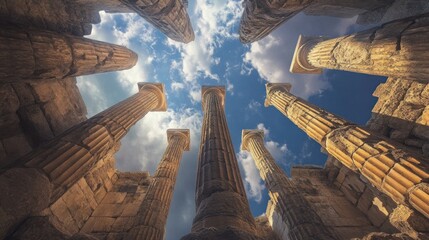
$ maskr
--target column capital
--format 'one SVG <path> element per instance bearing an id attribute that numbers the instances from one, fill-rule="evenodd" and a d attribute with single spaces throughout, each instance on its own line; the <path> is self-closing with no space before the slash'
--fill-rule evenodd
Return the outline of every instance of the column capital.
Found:
<path id="1" fill-rule="evenodd" d="M 327 38 L 321 37 L 309 37 L 300 35 L 297 43 L 290 68 L 290 73 L 313 74 L 321 74 L 323 69 L 315 67 L 307 61 L 309 51 L 318 43 L 328 39 Z"/>
<path id="2" fill-rule="evenodd" d="M 159 100 L 158 105 L 155 109 L 151 110 L 154 111 L 166 111 L 167 109 L 167 103 L 165 93 L 165 88 L 163 83 L 154 83 L 144 82 L 140 82 L 139 81 L 138 86 L 139 91 L 146 90 L 150 91 L 156 94 Z"/>
<path id="3" fill-rule="evenodd" d="M 202 90 L 201 94 L 202 98 L 202 104 L 204 109 L 204 102 L 205 98 L 208 93 L 212 93 L 212 92 L 217 94 L 221 99 L 221 103 L 223 108 L 224 108 L 225 98 L 226 93 L 225 86 L 202 86 Z"/>
<path id="4" fill-rule="evenodd" d="M 186 141 L 185 148 L 184 146 L 184 151 L 189 151 L 190 149 L 190 130 L 188 129 L 169 129 L 168 128 L 167 133 L 168 142 L 170 142 L 171 138 L 174 136 L 179 136 L 183 137 Z"/>
<path id="5" fill-rule="evenodd" d="M 248 140 L 251 138 L 260 138 L 263 142 L 264 138 L 264 131 L 259 129 L 243 129 L 242 132 L 242 142 L 240 148 L 242 150 L 248 151 Z"/>
<path id="6" fill-rule="evenodd" d="M 270 95 L 272 91 L 280 89 L 286 91 L 286 92 L 290 92 L 292 85 L 289 83 L 267 83 L 266 86 L 266 98 L 264 104 L 265 107 L 269 107 L 267 106 L 271 105 L 271 97 Z"/>

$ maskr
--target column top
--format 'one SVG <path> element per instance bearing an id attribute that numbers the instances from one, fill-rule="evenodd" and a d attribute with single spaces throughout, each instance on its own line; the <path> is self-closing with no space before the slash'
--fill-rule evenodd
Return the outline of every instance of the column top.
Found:
<path id="1" fill-rule="evenodd" d="M 146 90 L 150 91 L 156 94 L 159 100 L 158 106 L 154 109 L 151 111 L 166 111 L 167 109 L 167 104 L 165 92 L 165 88 L 163 83 L 156 83 L 144 82 L 140 82 L 139 81 L 138 86 L 139 91 Z"/>
<path id="2" fill-rule="evenodd" d="M 313 66 L 307 61 L 309 51 L 318 43 L 322 41 L 326 40 L 326 38 L 320 37 L 309 37 L 300 35 L 298 39 L 290 68 L 290 73 L 311 74 L 322 74 L 322 69 Z"/>
<path id="3" fill-rule="evenodd" d="M 223 108 L 224 108 L 225 98 L 226 93 L 225 86 L 210 86 L 204 85 L 206 86 L 202 86 L 202 90 L 201 94 L 202 98 L 202 105 L 204 109 L 204 101 L 206 94 L 213 92 L 217 94 L 221 99 L 221 103 Z"/>
<path id="4" fill-rule="evenodd" d="M 264 139 L 264 131 L 259 129 L 243 129 L 242 132 L 242 142 L 240 148 L 241 150 L 245 150 L 248 151 L 248 140 L 251 138 L 256 137 L 260 137 L 263 141 Z"/>
<path id="5" fill-rule="evenodd" d="M 267 83 L 266 86 L 266 98 L 264 104 L 265 107 L 268 107 L 271 103 L 271 98 L 270 93 L 275 90 L 279 90 L 277 89 L 283 90 L 287 92 L 290 92 L 292 85 L 289 83 Z"/>
<path id="6" fill-rule="evenodd" d="M 170 139 L 174 136 L 178 135 L 183 137 L 186 139 L 186 143 L 185 146 L 184 151 L 189 151 L 190 149 L 190 130 L 188 129 L 168 129 L 167 132 L 167 138 L 169 143 L 170 141 Z"/>

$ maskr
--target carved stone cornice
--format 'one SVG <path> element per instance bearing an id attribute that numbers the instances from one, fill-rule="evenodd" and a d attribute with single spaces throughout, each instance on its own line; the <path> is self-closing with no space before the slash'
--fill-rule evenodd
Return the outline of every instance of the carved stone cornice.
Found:
<path id="1" fill-rule="evenodd" d="M 155 109 L 154 109 L 150 111 L 166 111 L 167 109 L 167 104 L 165 92 L 165 87 L 163 83 L 154 83 L 140 82 L 139 81 L 138 86 L 139 91 L 145 90 L 150 91 L 156 94 L 159 100 L 158 105 Z"/>
<path id="2" fill-rule="evenodd" d="M 188 129 L 168 129 L 167 132 L 168 143 L 170 143 L 171 139 L 175 136 L 179 136 L 185 139 L 186 141 L 186 142 L 185 146 L 183 150 L 185 151 L 189 151 L 190 149 L 190 130 Z"/>
<path id="3" fill-rule="evenodd" d="M 243 129 L 242 132 L 242 139 L 241 150 L 249 151 L 248 148 L 248 140 L 251 138 L 258 138 L 262 140 L 263 143 L 264 138 L 264 134 L 263 130 L 255 129 Z"/>

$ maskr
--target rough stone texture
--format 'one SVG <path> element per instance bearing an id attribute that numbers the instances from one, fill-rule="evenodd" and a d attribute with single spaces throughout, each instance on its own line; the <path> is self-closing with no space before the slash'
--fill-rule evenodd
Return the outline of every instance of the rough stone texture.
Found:
<path id="1" fill-rule="evenodd" d="M 60 226 L 63 231 L 72 234 L 77 233 L 99 205 L 102 201 L 97 199 L 97 195 L 104 200 L 107 192 L 111 191 L 113 185 L 117 179 L 117 174 L 115 170 L 115 158 L 109 157 L 97 163 L 91 170 L 59 198 L 56 202 L 52 203 L 47 211 L 49 213 L 50 220 L 55 226 Z M 100 192 L 103 194 L 100 196 Z"/>
<path id="2" fill-rule="evenodd" d="M 140 83 L 138 93 L 68 130 L 52 140 L 47 144 L 40 147 L 11 165 L 7 168 L 22 167 L 33 168 L 47 175 L 53 185 L 53 192 L 50 202 L 53 203 L 71 188 L 98 162 L 104 159 L 112 156 L 117 149 L 119 141 L 133 125 L 150 111 L 166 111 L 166 105 L 163 84 Z M 77 212 L 72 214 L 78 214 L 78 219 L 85 219 L 90 212 L 90 210 L 78 207 Z M 3 233 L 11 230 L 7 228 L 3 228 Z M 16 223 L 11 221 L 11 225 L 19 224 L 18 219 Z M 83 221 L 77 222 L 78 226 L 83 225 Z M 6 200 L 12 196 L 5 195 Z M 12 207 L 11 205 L 11 209 L 18 208 L 18 206 Z M 42 199 L 45 196 L 37 196 Z M 31 204 L 28 210 L 31 212 Z"/>
<path id="3" fill-rule="evenodd" d="M 313 139 L 322 145 L 329 154 L 341 161 L 345 166 L 354 171 L 358 171 L 361 175 L 397 203 L 409 205 L 427 217 L 429 216 L 429 190 L 426 182 L 429 177 L 429 167 L 424 157 L 407 150 L 401 145 L 394 141 L 360 127 L 353 125 L 338 117 L 310 104 L 304 100 L 296 97 L 288 92 L 289 84 L 267 84 L 267 93 L 266 106 L 272 104 Z"/>
<path id="4" fill-rule="evenodd" d="M 50 222 L 48 217 L 31 217 L 24 222 L 18 231 L 13 234 L 13 239 L 26 240 L 40 240 L 44 239 L 61 240 L 67 239 L 69 236 L 63 232 L 60 231 Z"/>
<path id="5" fill-rule="evenodd" d="M 429 64 L 425 61 L 429 47 L 429 43 L 421 40 L 429 37 L 429 14 L 425 14 L 420 16 L 391 22 L 375 28 L 354 34 L 305 45 L 306 51 L 300 51 L 300 54 L 294 55 L 301 59 L 307 59 L 307 64 L 317 68 L 335 69 L 377 75 L 402 78 L 427 83 L 429 78 Z M 296 56 L 301 54 L 305 56 Z"/>
<path id="6" fill-rule="evenodd" d="M 368 11 L 359 15 L 356 23 L 365 25 L 366 24 L 370 24 L 383 23 L 398 19 L 414 16 L 425 13 L 429 11 L 429 2 L 425 0 L 395 0 L 391 5 L 375 9 L 371 11 Z"/>
<path id="7" fill-rule="evenodd" d="M 324 170 L 328 179 L 332 186 L 342 192 L 349 202 L 363 213 L 371 223 L 381 231 L 388 233 L 402 232 L 415 239 L 419 238 L 426 239 L 422 236 L 426 236 L 429 228 L 429 221 L 418 212 L 403 205 L 398 205 L 384 194 L 377 189 L 370 183 L 363 178 L 357 173 L 347 168 L 334 158 L 330 156 L 327 161 Z"/>
<path id="8" fill-rule="evenodd" d="M 242 143 L 241 148 L 250 152 L 259 171 L 261 177 L 267 187 L 270 198 L 271 206 L 273 210 L 268 214 L 273 231 L 284 239 L 331 239 L 337 238 L 332 234 L 331 229 L 326 226 L 299 191 L 291 182 L 275 161 L 264 145 L 264 134 L 262 130 L 242 130 Z M 274 224 L 273 214 L 278 215 L 278 223 Z"/>
<path id="9" fill-rule="evenodd" d="M 0 175 L 0 187 L 1 191 L 0 200 L 0 239 L 4 239 L 8 235 L 12 233 L 15 227 L 33 212 L 41 211 L 48 206 L 52 191 L 52 187 L 47 177 L 42 173 L 35 169 L 17 168 L 4 171 Z"/>
<path id="10" fill-rule="evenodd" d="M 303 12 L 308 15 L 316 15 L 337 17 L 348 18 L 361 14 L 388 6 L 396 0 L 363 0 L 359 1 L 349 0 L 344 0 L 340 1 L 336 0 L 315 0 L 309 7 L 305 8 Z"/>
<path id="11" fill-rule="evenodd" d="M 314 0 L 283 0 L 279 1 L 255 0 L 247 0 L 243 1 L 244 11 L 241 18 L 239 34 L 240 34 L 240 41 L 244 43 L 250 43 L 262 39 L 283 23 L 288 20 L 309 5 Z"/>
<path id="12" fill-rule="evenodd" d="M 149 185 L 152 181 L 148 172 L 137 172 L 133 173 L 125 172 L 117 172 L 112 179 L 116 179 L 111 186 L 111 188 L 106 188 L 107 194 L 105 193 L 88 219 L 80 230 L 80 233 L 84 233 L 89 234 L 100 239 L 107 236 L 107 239 L 123 239 L 118 236 L 125 237 L 127 232 L 137 223 L 137 219 L 138 210 L 145 198 Z"/>
<path id="13" fill-rule="evenodd" d="M 388 78 L 386 82 L 379 85 L 373 94 L 378 100 L 372 110 L 372 115 L 367 124 L 369 129 L 392 139 L 406 146 L 409 150 L 429 157 L 429 152 L 425 149 L 425 145 L 429 143 L 429 84 L 420 83 L 399 78 Z"/>
<path id="14" fill-rule="evenodd" d="M 270 223 L 268 218 L 266 214 L 264 214 L 260 216 L 255 218 L 255 221 L 258 229 L 258 233 L 262 239 L 271 240 L 280 240 L 280 239 L 276 233 L 273 230 Z"/>
<path id="15" fill-rule="evenodd" d="M 288 0 L 272 1 L 264 0 L 260 1 L 254 0 L 247 0 L 243 3 L 245 8 L 241 19 L 240 28 L 240 40 L 245 43 L 257 41 L 266 36 L 283 23 L 301 11 L 309 15 L 318 15 L 338 17 L 348 17 L 358 16 L 356 23 L 361 24 L 372 24 L 385 22 L 426 13 L 429 11 L 429 3 L 425 0 L 415 0 L 411 1 L 403 0 L 363 0 L 359 1 L 349 0 Z"/>
<path id="16" fill-rule="evenodd" d="M 170 38 L 176 41 L 188 43 L 194 40 L 194 34 L 189 17 L 186 10 L 187 4 L 184 4 L 185 1 L 181 0 L 136 0 L 138 1 L 130 0 L 119 0 L 128 7 L 151 23 Z"/>
<path id="17" fill-rule="evenodd" d="M 22 27 L 31 27 L 41 29 L 45 29 L 61 33 L 66 33 L 81 36 L 91 34 L 91 24 L 96 24 L 100 22 L 100 18 L 98 12 L 100 10 L 79 6 L 68 0 L 58 0 L 54 1 L 46 0 L 40 0 L 36 1 L 28 0 L 0 0 L 0 23 L 7 25 L 12 25 Z"/>
<path id="18" fill-rule="evenodd" d="M 362 237 L 369 233 L 376 231 L 380 231 L 380 225 L 375 225 L 365 216 L 366 209 L 360 209 L 356 207 L 357 203 L 354 204 L 349 200 L 350 196 L 342 192 L 334 185 L 330 184 L 323 170 L 324 169 L 312 167 L 296 167 L 298 166 L 292 168 L 291 175 L 292 182 L 309 203 L 309 205 L 320 217 L 323 223 L 333 229 L 338 239 L 352 239 Z M 348 186 L 359 189 L 362 187 L 357 184 L 349 183 L 349 185 L 344 184 L 344 187 Z"/>
<path id="19" fill-rule="evenodd" d="M 203 86 L 202 91 L 202 102 L 204 114 L 201 135 L 201 143 L 199 155 L 196 192 L 196 214 L 193 224 L 191 233 L 181 239 L 259 239 L 256 233 L 256 225 L 253 217 L 250 211 L 239 169 L 228 128 L 224 110 L 225 96 L 225 88 L 220 86 Z"/>
<path id="20" fill-rule="evenodd" d="M 190 140 L 190 133 L 189 129 L 170 129 L 167 131 L 168 135 L 168 145 L 153 177 L 153 180 L 148 189 L 144 200 L 140 206 L 136 206 L 135 210 L 138 211 L 137 218 L 135 224 L 128 234 L 126 239 L 140 239 L 163 240 L 168 215 L 171 201 L 172 201 L 173 193 L 180 162 L 184 150 L 189 150 Z"/>
<path id="21" fill-rule="evenodd" d="M 0 153 L 0 166 L 4 166 L 8 164 L 68 129 L 86 119 L 86 108 L 76 85 L 76 80 L 73 78 L 67 78 L 60 81 L 56 80 L 47 80 L 28 83 L 0 84 L 0 96 L 1 100 L 0 115 Z"/>
<path id="22" fill-rule="evenodd" d="M 77 76 L 110 71 L 117 71 L 131 68 L 137 63 L 137 54 L 125 47 L 76 36 L 54 33 L 56 32 L 27 29 L 18 29 L 10 27 L 5 27 L 0 29 L 0 78 L 2 83 L 10 83 L 24 81 L 32 81 L 40 79 L 62 79 L 71 76 Z"/>
<path id="23" fill-rule="evenodd" d="M 184 4 L 182 0 L 164 0 L 160 1 L 144 0 L 134 1 L 122 0 L 106 0 L 102 1 L 92 0 L 55 0 L 57 1 L 43 0 L 34 1 L 30 0 L 0 0 L 0 22 L 4 25 L 9 25 L 42 29 L 79 36 L 88 35 L 91 33 L 92 25 L 100 22 L 99 11 L 104 10 L 108 12 L 115 12 L 119 13 L 128 12 L 136 12 L 168 36 L 174 40 L 187 43 L 194 39 L 194 33 L 186 10 L 187 4 Z"/>

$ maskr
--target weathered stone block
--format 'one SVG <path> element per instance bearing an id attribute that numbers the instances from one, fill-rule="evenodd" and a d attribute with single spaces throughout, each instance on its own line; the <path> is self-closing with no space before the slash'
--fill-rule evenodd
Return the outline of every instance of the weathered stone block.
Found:
<path id="1" fill-rule="evenodd" d="M 0 115 L 0 134 L 1 138 L 4 138 L 11 137 L 18 134 L 22 131 L 20 124 L 19 116 L 15 113 L 7 113 L 9 114 L 4 114 Z"/>
<path id="2" fill-rule="evenodd" d="M 118 204 L 123 202 L 127 194 L 128 193 L 118 192 L 108 192 L 102 201 L 102 204 Z"/>
<path id="3" fill-rule="evenodd" d="M 14 90 L 10 84 L 0 84 L 0 115 L 3 115 L 9 113 L 14 113 L 18 110 L 20 103 L 19 99 Z"/>
<path id="4" fill-rule="evenodd" d="M 53 138 L 54 135 L 50 128 L 49 124 L 46 119 L 43 112 L 38 105 L 29 105 L 20 108 L 18 112 L 20 117 L 23 129 L 27 132 L 27 134 L 31 136 L 36 146 Z"/>
<path id="5" fill-rule="evenodd" d="M 125 206 L 122 204 L 100 204 L 93 213 L 92 216 L 97 217 L 119 217 L 124 209 Z"/>
<path id="6" fill-rule="evenodd" d="M 133 217 L 122 217 L 122 216 L 117 218 L 112 226 L 111 232 L 125 232 L 134 227 L 135 222 L 135 218 Z"/>
<path id="7" fill-rule="evenodd" d="M 50 208 L 54 216 L 55 220 L 59 222 L 66 229 L 71 233 L 75 233 L 79 231 L 79 229 L 76 223 L 68 209 L 66 204 L 62 198 L 60 198 L 54 203 L 50 206 Z"/>
<path id="8" fill-rule="evenodd" d="M 31 152 L 32 148 L 24 134 L 20 134 L 8 138 L 2 139 L 4 149 L 5 149 L 7 154 L 9 158 L 14 159 L 16 159 L 23 156 L 28 153 Z"/>
<path id="9" fill-rule="evenodd" d="M 106 191 L 104 187 L 101 187 L 93 193 L 95 193 L 95 198 L 97 202 L 97 203 L 101 203 L 107 192 Z"/>
<path id="10" fill-rule="evenodd" d="M 12 86 L 16 93 L 18 97 L 20 102 L 20 106 L 24 106 L 31 105 L 35 103 L 35 100 L 34 95 L 33 95 L 31 86 L 27 83 L 13 83 Z"/>
<path id="11" fill-rule="evenodd" d="M 124 204 L 124 209 L 121 215 L 121 216 L 125 217 L 129 217 L 136 216 L 138 212 L 140 207 L 140 203 L 127 203 L 129 204 Z"/>
<path id="12" fill-rule="evenodd" d="M 92 210 L 88 201 L 78 184 L 75 184 L 64 194 L 62 198 L 66 204 L 68 209 L 76 223 L 79 228 L 83 227 L 83 226 L 87 219 L 91 216 Z"/>
<path id="13" fill-rule="evenodd" d="M 96 201 L 94 193 L 92 191 L 88 185 L 85 179 L 86 178 L 82 178 L 78 181 L 77 185 L 78 184 L 84 194 L 85 197 L 91 209 L 94 210 L 98 205 L 97 201 Z"/>

